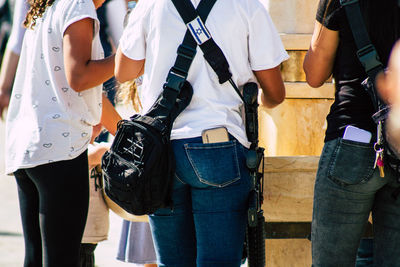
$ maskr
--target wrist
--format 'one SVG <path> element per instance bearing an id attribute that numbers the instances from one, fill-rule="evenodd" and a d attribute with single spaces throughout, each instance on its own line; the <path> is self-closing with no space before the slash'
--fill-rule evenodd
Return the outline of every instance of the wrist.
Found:
<path id="1" fill-rule="evenodd" d="M 12 87 L 0 86 L 0 95 L 4 95 L 8 96 L 12 94 L 11 93 Z"/>

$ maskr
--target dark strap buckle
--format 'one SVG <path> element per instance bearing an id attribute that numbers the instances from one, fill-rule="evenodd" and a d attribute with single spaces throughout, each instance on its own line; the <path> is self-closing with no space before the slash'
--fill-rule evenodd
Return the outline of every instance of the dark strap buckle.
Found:
<path id="1" fill-rule="evenodd" d="M 167 77 L 167 81 L 166 86 L 178 92 L 179 92 L 183 85 L 187 77 L 188 73 L 184 66 L 180 66 L 176 64 L 170 70 L 168 75 Z M 192 48 L 192 47 L 181 44 L 178 48 L 177 51 L 178 56 L 188 59 L 189 62 L 191 62 L 196 54 L 196 49 Z"/>
<path id="2" fill-rule="evenodd" d="M 381 121 L 383 121 L 387 119 L 390 109 L 390 107 L 388 106 L 384 106 L 375 113 L 372 116 L 373 121 L 377 124 Z"/>
<path id="3" fill-rule="evenodd" d="M 372 70 L 376 68 L 381 66 L 382 68 L 382 63 L 379 61 L 379 57 L 373 45 L 371 44 L 362 48 L 357 51 L 357 55 L 360 61 L 363 65 L 367 73 Z"/>
<path id="4" fill-rule="evenodd" d="M 164 85 L 171 89 L 175 91 L 179 92 L 183 85 L 186 80 L 187 73 L 182 73 L 182 71 L 174 67 L 172 67 L 167 77 L 167 83 Z"/>
<path id="5" fill-rule="evenodd" d="M 342 6 L 344 6 L 356 3 L 357 2 L 359 1 L 357 0 L 340 0 L 341 7 Z"/>
<path id="6" fill-rule="evenodd" d="M 163 133 L 167 130 L 167 126 L 161 121 L 159 119 L 144 115 L 139 117 L 138 120 L 150 125 L 157 129 L 159 132 Z"/>
<path id="7" fill-rule="evenodd" d="M 192 60 L 196 54 L 196 49 L 194 49 L 191 47 L 182 44 L 178 47 L 177 52 L 177 53 L 180 57 L 181 56 L 190 60 Z"/>

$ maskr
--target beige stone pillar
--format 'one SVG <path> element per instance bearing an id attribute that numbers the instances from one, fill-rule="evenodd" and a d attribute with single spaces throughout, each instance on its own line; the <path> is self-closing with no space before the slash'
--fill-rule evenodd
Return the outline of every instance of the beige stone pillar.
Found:
<path id="1" fill-rule="evenodd" d="M 309 87 L 305 82 L 305 75 L 302 68 L 304 57 L 309 46 L 315 21 L 315 16 L 319 0 L 262 0 L 268 10 L 273 21 L 291 58 L 282 64 L 282 72 L 287 92 L 287 96 L 285 102 L 275 109 L 271 110 L 260 107 L 260 144 L 265 147 L 268 156 L 276 156 L 319 155 L 323 145 L 323 138 L 326 127 L 325 119 L 333 99 L 334 93 L 333 85 L 329 83 L 318 89 Z"/>
<path id="2" fill-rule="evenodd" d="M 319 2 L 315 0 L 263 0 L 278 31 L 279 32 L 289 34 L 307 34 L 312 33 L 314 25 L 314 21 L 317 8 Z"/>
<path id="3" fill-rule="evenodd" d="M 302 68 L 304 57 L 309 47 L 314 25 L 318 0 L 262 0 L 265 4 L 291 58 L 283 63 L 281 68 L 286 88 L 286 100 L 274 110 L 259 107 L 260 145 L 266 148 L 265 168 L 264 201 L 263 207 L 265 216 L 267 222 L 311 222 L 312 209 L 313 189 L 316 171 L 326 128 L 326 116 L 333 101 L 334 95 L 334 88 L 332 83 L 328 83 L 317 89 L 309 87 L 305 81 L 305 75 Z M 306 239 L 266 239 L 266 267 L 280 267 L 285 266 L 298 267 L 311 266 L 311 242 Z"/>

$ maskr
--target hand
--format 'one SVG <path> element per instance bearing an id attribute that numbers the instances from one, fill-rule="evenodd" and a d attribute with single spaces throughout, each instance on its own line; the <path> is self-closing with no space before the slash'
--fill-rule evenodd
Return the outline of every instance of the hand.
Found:
<path id="1" fill-rule="evenodd" d="M 383 100 L 389 104 L 392 104 L 396 106 L 400 106 L 400 41 L 398 41 L 392 51 L 389 62 L 387 71 L 383 74 L 379 74 L 376 81 L 377 86 L 380 94 Z"/>
<path id="2" fill-rule="evenodd" d="M 3 93 L 0 89 L 0 119 L 4 118 L 3 117 L 3 115 L 2 115 L 5 109 L 8 107 L 10 99 L 10 94 L 8 93 Z"/>
<path id="3" fill-rule="evenodd" d="M 101 160 L 104 153 L 110 148 L 111 144 L 112 143 L 94 143 L 93 145 L 89 145 L 88 152 L 88 156 L 89 168 L 93 168 L 93 167 L 98 165 L 101 164 Z"/>
<path id="4" fill-rule="evenodd" d="M 98 125 L 93 126 L 93 130 L 92 135 L 90 142 L 91 144 L 93 143 L 95 138 L 101 133 L 102 128 L 103 128 L 101 124 L 96 124 Z"/>

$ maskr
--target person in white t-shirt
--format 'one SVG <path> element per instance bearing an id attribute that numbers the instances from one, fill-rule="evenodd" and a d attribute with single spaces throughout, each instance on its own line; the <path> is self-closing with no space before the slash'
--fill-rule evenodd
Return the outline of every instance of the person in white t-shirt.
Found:
<path id="1" fill-rule="evenodd" d="M 105 0 L 58 0 L 42 1 L 30 1 L 30 8 L 24 24 L 27 28 L 24 38 L 6 122 L 6 174 L 14 174 L 17 182 L 25 244 L 25 266 L 79 266 L 79 249 L 86 221 L 89 194 L 87 148 L 91 138 L 93 126 L 100 123 L 114 135 L 116 128 L 116 124 L 121 118 L 103 94 L 101 84 L 113 75 L 114 56 L 104 58 L 98 34 L 99 24 L 96 14 L 96 10 Z"/>
<path id="2" fill-rule="evenodd" d="M 10 36 L 7 42 L 7 45 L 4 53 L 0 71 L 0 119 L 4 118 L 3 117 L 3 112 L 7 107 L 9 103 L 11 91 L 16 71 L 21 50 L 23 37 L 25 32 L 25 28 L 23 26 L 23 22 L 25 18 L 29 6 L 26 0 L 16 0 L 14 9 L 13 18 L 12 28 Z"/>
<path id="3" fill-rule="evenodd" d="M 219 84 L 216 75 L 203 57 L 201 50 L 197 48 L 197 53 L 190 68 L 187 80 L 192 84 L 194 92 L 190 105 L 176 118 L 173 126 L 171 138 L 176 161 L 176 172 L 172 196 L 173 200 L 173 209 L 159 209 L 149 217 L 159 266 L 172 266 L 177 267 L 202 266 L 240 266 L 247 219 L 248 198 L 251 185 L 249 174 L 245 161 L 249 145 L 246 135 L 244 122 L 241 115 L 242 101 L 229 83 Z M 234 82 L 240 87 L 249 82 L 258 82 L 261 88 L 260 99 L 261 103 L 268 107 L 274 107 L 284 100 L 285 90 L 280 71 L 280 65 L 288 56 L 266 9 L 260 0 L 218 0 L 214 6 L 205 24 L 215 41 L 221 48 L 229 63 Z M 174 64 L 177 48 L 181 44 L 187 28 L 170 0 L 140 0 L 130 15 L 128 23 L 122 35 L 116 57 L 115 76 L 121 83 L 137 77 L 143 73 L 143 80 L 140 96 L 144 114 L 148 111 L 160 93 L 169 70 Z M 204 144 L 201 137 L 203 130 L 224 126 L 229 131 L 229 141 L 218 143 Z M 191 0 L 196 8 L 201 0 Z"/>

